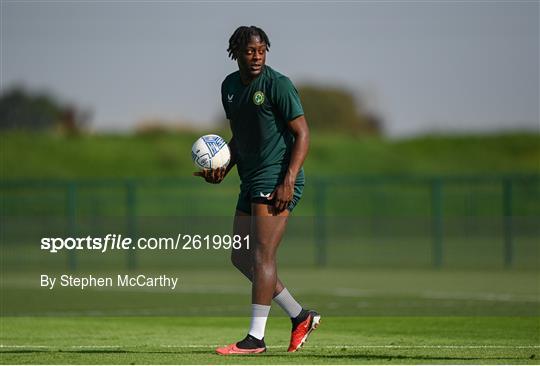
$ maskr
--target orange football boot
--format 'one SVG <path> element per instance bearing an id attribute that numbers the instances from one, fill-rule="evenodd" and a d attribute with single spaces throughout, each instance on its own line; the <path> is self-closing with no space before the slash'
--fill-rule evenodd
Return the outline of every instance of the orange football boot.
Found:
<path id="1" fill-rule="evenodd" d="M 309 310 L 306 319 L 301 322 L 295 326 L 294 323 L 292 329 L 290 343 L 289 347 L 287 351 L 290 352 L 294 352 L 298 350 L 307 340 L 312 331 L 316 329 L 319 326 L 321 318 L 320 314 L 312 310 Z"/>
<path id="2" fill-rule="evenodd" d="M 262 353 L 266 351 L 266 347 L 264 342 L 264 338 L 260 340 L 248 334 L 245 339 L 239 342 L 222 347 L 216 349 L 216 353 L 223 355 L 236 355 L 257 354 Z M 237 345 L 244 342 L 249 344 L 259 346 L 255 348 L 242 348 Z"/>

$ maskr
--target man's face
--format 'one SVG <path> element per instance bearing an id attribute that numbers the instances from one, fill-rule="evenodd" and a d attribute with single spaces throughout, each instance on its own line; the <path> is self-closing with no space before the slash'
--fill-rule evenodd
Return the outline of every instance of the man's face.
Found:
<path id="1" fill-rule="evenodd" d="M 257 77 L 261 73 L 262 69 L 265 64 L 266 56 L 266 52 L 267 46 L 265 42 L 261 40 L 259 36 L 252 36 L 245 49 L 239 51 L 238 60 L 238 64 L 241 71 L 246 74 L 253 78 Z"/>

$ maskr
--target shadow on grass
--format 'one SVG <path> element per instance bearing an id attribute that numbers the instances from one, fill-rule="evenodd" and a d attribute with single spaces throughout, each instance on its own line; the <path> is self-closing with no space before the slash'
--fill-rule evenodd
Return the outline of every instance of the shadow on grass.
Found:
<path id="1" fill-rule="evenodd" d="M 534 355 L 519 357 L 496 357 L 484 356 L 480 357 L 466 356 L 442 356 L 420 355 L 400 355 L 378 354 L 349 353 L 339 354 L 313 353 L 304 353 L 290 354 L 285 352 L 277 354 L 267 353 L 260 355 L 224 356 L 217 355 L 211 350 L 191 350 L 183 352 L 175 351 L 155 351 L 111 349 L 73 350 L 47 350 L 25 349 L 19 349 L 15 350 L 0 351 L 0 354 L 30 354 L 37 353 L 44 354 L 65 353 L 80 354 L 154 354 L 183 355 L 192 354 L 205 355 L 209 357 L 215 356 L 218 359 L 235 359 L 235 360 L 260 358 L 266 360 L 278 359 L 282 360 L 284 357 L 288 357 L 292 360 L 304 359 L 333 360 L 336 362 L 349 359 L 370 361 L 368 360 L 382 360 L 386 361 L 401 360 L 420 360 L 424 361 L 435 360 L 449 361 L 453 360 L 462 361 L 489 360 L 513 360 L 534 359 Z"/>
<path id="2" fill-rule="evenodd" d="M 409 355 L 411 356 L 403 355 L 371 354 L 351 353 L 346 354 L 334 355 L 315 353 L 300 353 L 292 354 L 284 352 L 279 354 L 273 354 L 265 353 L 261 355 L 224 356 L 214 355 L 217 357 L 233 358 L 239 360 L 247 357 L 254 358 L 260 357 L 266 359 L 272 359 L 277 358 L 290 357 L 291 360 L 304 358 L 311 359 L 325 359 L 332 360 L 347 359 L 380 360 L 394 360 L 398 359 L 405 360 L 484 360 L 518 360 L 529 359 L 529 357 L 488 357 L 444 356 Z M 190 354 L 209 354 L 206 351 L 194 350 Z"/>
<path id="3" fill-rule="evenodd" d="M 355 354 L 349 355 L 326 355 L 322 354 L 320 355 L 316 355 L 317 358 L 324 359 L 346 359 L 350 358 L 357 359 L 363 359 L 367 360 L 371 359 L 382 360 L 427 360 L 521 360 L 526 357 L 476 357 L 458 356 L 454 357 L 450 356 L 441 356 L 419 355 L 413 355 L 409 356 L 401 355 L 384 355 L 386 354 L 372 355 L 374 354 L 366 355 Z"/>

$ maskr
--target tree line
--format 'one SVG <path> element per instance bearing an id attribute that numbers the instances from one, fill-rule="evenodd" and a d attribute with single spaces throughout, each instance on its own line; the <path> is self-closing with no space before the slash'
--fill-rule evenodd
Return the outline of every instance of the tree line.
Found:
<path id="1" fill-rule="evenodd" d="M 0 130 L 18 130 L 41 131 L 57 130 L 74 134 L 83 132 L 87 129 L 91 114 L 90 112 L 72 104 L 64 103 L 50 93 L 33 93 L 18 86 L 4 92 L 0 97 Z M 340 132 L 357 135 L 380 135 L 383 127 L 380 117 L 372 113 L 349 91 L 338 87 L 331 88 L 313 85 L 301 85 L 298 89 L 310 127 L 314 130 Z"/>

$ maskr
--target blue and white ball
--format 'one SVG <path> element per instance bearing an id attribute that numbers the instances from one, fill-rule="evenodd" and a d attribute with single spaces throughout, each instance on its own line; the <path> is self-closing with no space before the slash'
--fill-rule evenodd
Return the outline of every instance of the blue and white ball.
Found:
<path id="1" fill-rule="evenodd" d="M 202 169 L 215 169 L 227 166 L 230 161 L 231 153 L 230 155 L 230 150 L 226 142 L 222 137 L 212 134 L 201 136 L 193 145 L 192 148 L 192 158 L 196 167 Z"/>

